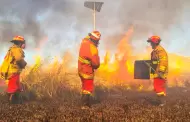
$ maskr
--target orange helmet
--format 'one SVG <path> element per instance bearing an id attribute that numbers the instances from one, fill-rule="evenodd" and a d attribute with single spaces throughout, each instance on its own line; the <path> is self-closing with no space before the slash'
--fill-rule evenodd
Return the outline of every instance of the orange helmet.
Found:
<path id="1" fill-rule="evenodd" d="M 150 37 L 147 41 L 147 42 L 151 42 L 157 44 L 159 44 L 161 40 L 162 39 L 158 36 L 154 36 Z"/>
<path id="2" fill-rule="evenodd" d="M 20 36 L 15 36 L 12 40 L 11 42 L 21 42 L 25 43 L 25 41 L 24 37 Z"/>
<path id="3" fill-rule="evenodd" d="M 94 31 L 90 33 L 89 34 L 89 35 L 91 39 L 99 41 L 101 36 L 101 33 L 98 31 Z"/>

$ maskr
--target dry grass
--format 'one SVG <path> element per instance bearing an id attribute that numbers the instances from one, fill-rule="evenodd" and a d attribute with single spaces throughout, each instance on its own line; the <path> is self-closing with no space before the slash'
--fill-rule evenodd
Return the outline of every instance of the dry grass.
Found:
<path id="1" fill-rule="evenodd" d="M 39 99 L 46 98 L 50 98 L 59 97 L 62 93 L 60 92 L 67 92 L 71 91 L 70 92 L 74 90 L 75 92 L 79 90 L 80 80 L 78 86 L 74 85 L 77 83 L 72 81 L 74 81 L 79 80 L 76 74 L 75 77 L 71 76 L 66 72 L 69 68 L 69 66 L 65 64 L 69 62 L 68 61 L 67 58 L 64 57 L 61 63 L 59 61 L 55 59 L 54 62 L 48 65 L 45 65 L 45 62 L 42 61 L 40 57 L 36 57 L 36 61 L 34 65 L 30 67 L 26 67 L 26 69 L 22 72 L 21 77 L 21 81 L 25 89 L 24 93 L 22 94 L 27 97 L 31 95 L 36 98 Z"/>
<path id="2" fill-rule="evenodd" d="M 100 104 L 94 104 L 92 109 L 88 111 L 82 111 L 79 107 L 81 82 L 76 72 L 70 72 L 69 65 L 65 65 L 70 61 L 64 58 L 62 62 L 55 61 L 47 66 L 38 56 L 34 65 L 25 69 L 22 74 L 21 79 L 25 87 L 25 91 L 22 93 L 25 100 L 30 100 L 21 105 L 9 105 L 6 101 L 5 95 L 0 95 L 0 106 L 2 106 L 0 109 L 0 121 L 29 121 L 64 121 L 85 121 L 89 122 L 94 121 L 140 121 L 186 121 L 190 120 L 190 110 L 189 105 L 190 101 L 188 92 L 190 91 L 189 86 L 188 77 L 175 79 L 172 83 L 181 87 L 169 88 L 168 92 L 168 105 L 162 108 L 152 105 L 149 99 L 155 99 L 152 91 L 152 81 L 144 81 L 134 80 L 130 82 L 128 81 L 122 81 L 118 79 L 108 79 L 104 76 L 97 75 L 95 79 L 94 102 L 98 102 Z"/>
<path id="3" fill-rule="evenodd" d="M 59 61 L 55 59 L 51 64 L 47 65 L 39 58 L 41 57 L 36 57 L 36 61 L 34 65 L 30 67 L 27 67 L 23 72 L 21 76 L 21 80 L 24 85 L 25 89 L 24 95 L 28 100 L 30 96 L 38 99 L 47 98 L 51 98 L 63 96 L 66 93 L 72 94 L 74 92 L 78 94 L 80 94 L 81 82 L 78 76 L 77 72 L 71 72 L 69 74 L 70 69 L 69 65 L 65 65 L 69 63 L 71 58 L 67 55 L 68 56 L 63 58 L 62 62 L 59 62 Z M 152 81 L 144 80 L 121 80 L 116 77 L 117 76 L 112 73 L 114 72 L 107 72 L 103 70 L 98 70 L 96 76 L 95 81 L 96 89 L 100 89 L 98 90 L 103 91 L 111 92 L 109 91 L 121 92 L 126 90 L 147 91 L 151 91 L 153 90 L 153 86 Z M 169 79 L 168 85 L 169 87 L 173 86 L 174 87 L 190 87 L 188 77 L 179 77 L 174 79 L 170 81 Z M 109 76 L 114 76 L 112 77 Z"/>

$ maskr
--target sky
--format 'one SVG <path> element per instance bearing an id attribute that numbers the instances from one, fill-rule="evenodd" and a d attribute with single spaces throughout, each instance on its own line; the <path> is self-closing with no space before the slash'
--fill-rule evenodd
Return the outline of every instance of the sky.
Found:
<path id="1" fill-rule="evenodd" d="M 27 60 L 32 64 L 34 55 L 40 55 L 43 57 L 52 56 L 50 57 L 59 56 L 63 56 L 65 52 L 70 51 L 75 58 L 78 54 L 77 52 L 81 41 L 87 34 L 93 30 L 93 20 L 92 11 L 89 9 L 84 7 L 84 0 L 16 0 L 0 0 L 0 61 L 2 60 L 7 50 L 11 45 L 10 41 L 14 35 L 23 35 L 27 42 L 27 47 L 25 50 Z M 190 56 L 189 46 L 190 44 L 190 14 L 187 13 L 190 11 L 190 0 L 161 0 L 157 1 L 149 0 L 107 0 L 100 0 L 104 3 L 100 12 L 96 13 L 97 29 L 102 33 L 102 37 L 99 48 L 101 57 L 105 54 L 106 50 L 110 50 L 113 54 L 117 47 L 117 45 L 122 38 L 132 25 L 134 28 L 134 33 L 132 37 L 128 42 L 133 48 L 134 54 L 142 53 L 148 45 L 146 39 L 152 35 L 159 35 L 162 39 L 161 43 L 169 53 L 174 53 L 185 56 Z"/>

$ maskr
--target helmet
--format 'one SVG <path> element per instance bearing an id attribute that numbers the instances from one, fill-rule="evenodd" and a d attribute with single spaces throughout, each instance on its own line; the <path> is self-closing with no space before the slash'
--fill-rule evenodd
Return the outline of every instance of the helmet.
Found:
<path id="1" fill-rule="evenodd" d="M 94 31 L 90 33 L 89 34 L 89 35 L 91 39 L 99 41 L 101 36 L 101 33 L 98 31 Z"/>
<path id="2" fill-rule="evenodd" d="M 20 42 L 25 43 L 25 41 L 24 37 L 20 36 L 15 36 L 12 40 L 11 42 Z"/>
<path id="3" fill-rule="evenodd" d="M 157 44 L 159 44 L 161 40 L 162 39 L 158 36 L 154 36 L 150 37 L 147 41 L 147 42 L 151 42 Z"/>

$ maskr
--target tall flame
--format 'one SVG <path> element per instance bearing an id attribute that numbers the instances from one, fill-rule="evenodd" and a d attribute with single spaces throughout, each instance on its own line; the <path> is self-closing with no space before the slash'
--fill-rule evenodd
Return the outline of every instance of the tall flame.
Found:
<path id="1" fill-rule="evenodd" d="M 98 75 L 102 76 L 103 77 L 108 79 L 109 80 L 114 79 L 118 82 L 119 81 L 125 81 L 131 79 L 132 77 L 133 68 L 132 63 L 131 53 L 132 49 L 129 43 L 129 41 L 132 36 L 134 29 L 132 25 L 131 27 L 127 32 L 123 38 L 121 40 L 118 45 L 117 51 L 114 56 L 114 60 L 115 61 L 111 62 L 111 55 L 109 51 L 107 51 L 105 55 L 103 64 L 101 64 L 100 69 L 98 71 Z"/>
<path id="2" fill-rule="evenodd" d="M 97 72 L 97 76 L 99 76 L 106 79 L 106 81 L 112 81 L 109 83 L 115 83 L 119 84 L 123 83 L 132 84 L 136 83 L 132 81 L 134 81 L 138 82 L 140 91 L 141 90 L 145 87 L 141 84 L 149 84 L 150 86 L 150 83 L 146 81 L 145 83 L 141 80 L 135 80 L 133 79 L 134 69 L 134 61 L 137 60 L 146 60 L 150 59 L 150 54 L 152 50 L 150 47 L 147 47 L 147 50 L 145 54 L 141 54 L 133 56 L 132 55 L 133 50 L 129 42 L 133 34 L 134 30 L 133 26 L 132 25 L 124 36 L 120 41 L 118 45 L 116 53 L 113 55 L 110 54 L 110 51 L 107 51 L 104 58 L 104 62 L 101 65 Z M 176 55 L 177 54 L 168 54 L 169 58 L 169 66 L 168 85 L 171 86 L 184 86 L 184 79 L 187 78 L 187 73 L 190 73 L 190 69 L 187 67 L 190 67 L 190 58 Z M 114 59 L 112 62 L 112 57 L 114 57 Z"/>

